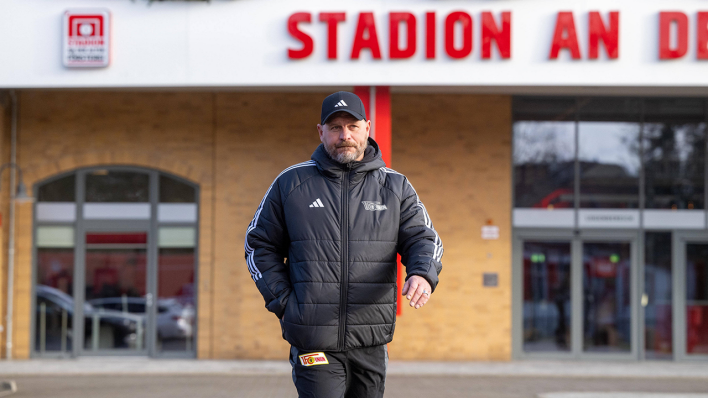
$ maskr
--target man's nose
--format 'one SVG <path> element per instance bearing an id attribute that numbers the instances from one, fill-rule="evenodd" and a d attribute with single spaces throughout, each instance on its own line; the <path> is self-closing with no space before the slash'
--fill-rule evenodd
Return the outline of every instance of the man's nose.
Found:
<path id="1" fill-rule="evenodd" d="M 339 137 L 341 141 L 346 141 L 350 139 L 351 139 L 352 136 L 351 131 L 347 130 L 349 129 L 343 128 L 340 133 L 340 137 Z"/>

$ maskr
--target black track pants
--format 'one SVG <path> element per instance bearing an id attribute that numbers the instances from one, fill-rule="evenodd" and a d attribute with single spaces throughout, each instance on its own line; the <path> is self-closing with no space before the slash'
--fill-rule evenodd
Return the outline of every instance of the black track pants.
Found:
<path id="1" fill-rule="evenodd" d="M 383 397 L 388 359 L 387 345 L 378 346 L 361 348 L 340 352 L 325 351 L 321 352 L 301 350 L 295 347 L 291 347 L 289 358 L 292 366 L 292 377 L 300 398 L 378 398 Z"/>

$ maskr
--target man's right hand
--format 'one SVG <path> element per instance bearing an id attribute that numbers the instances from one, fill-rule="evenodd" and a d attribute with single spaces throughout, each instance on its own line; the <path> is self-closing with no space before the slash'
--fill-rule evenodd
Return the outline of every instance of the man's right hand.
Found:
<path id="1" fill-rule="evenodd" d="M 430 299 L 431 286 L 425 278 L 417 275 L 412 275 L 405 283 L 402 289 L 402 295 L 405 295 L 410 301 L 410 305 L 416 309 L 421 307 Z"/>

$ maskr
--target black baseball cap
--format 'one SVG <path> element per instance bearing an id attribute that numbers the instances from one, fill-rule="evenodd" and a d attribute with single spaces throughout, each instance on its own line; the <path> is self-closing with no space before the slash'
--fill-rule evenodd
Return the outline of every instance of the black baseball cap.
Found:
<path id="1" fill-rule="evenodd" d="M 341 111 L 346 112 L 357 118 L 359 120 L 366 120 L 366 114 L 364 105 L 360 98 L 356 94 L 345 91 L 340 91 L 327 96 L 322 103 L 321 120 L 321 124 L 324 125 L 328 118 L 333 114 Z"/>

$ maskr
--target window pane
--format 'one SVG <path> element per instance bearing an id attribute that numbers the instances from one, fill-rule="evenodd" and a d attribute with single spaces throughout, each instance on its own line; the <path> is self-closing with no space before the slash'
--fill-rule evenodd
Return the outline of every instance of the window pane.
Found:
<path id="1" fill-rule="evenodd" d="M 645 284 L 646 304 L 644 309 L 645 313 L 645 351 L 647 359 L 671 359 L 672 349 L 672 234 L 668 232 L 646 232 L 645 237 Z"/>
<path id="2" fill-rule="evenodd" d="M 574 177 L 575 138 L 573 122 L 556 122 L 516 121 L 514 125 L 514 156 L 515 207 L 522 208 L 572 208 L 574 203 L 573 195 Z"/>
<path id="3" fill-rule="evenodd" d="M 159 229 L 158 246 L 161 247 L 172 247 L 193 248 L 196 244 L 196 238 L 195 229 L 190 227 L 162 227 Z"/>
<path id="4" fill-rule="evenodd" d="M 708 354 L 708 244 L 686 244 L 686 320 L 687 324 L 686 347 L 687 354 L 700 354 L 704 355 Z"/>
<path id="5" fill-rule="evenodd" d="M 85 349 L 93 351 L 107 349 L 134 350 L 145 350 L 145 337 L 146 315 L 144 311 L 146 288 L 146 271 L 147 257 L 145 248 L 93 248 L 90 244 L 86 250 L 85 298 L 91 309 L 85 314 L 86 330 Z M 112 239 L 108 245 L 120 244 L 133 239 Z"/>
<path id="6" fill-rule="evenodd" d="M 37 237 L 36 246 L 39 247 L 68 248 L 74 247 L 74 231 L 73 227 L 67 226 L 41 226 L 37 228 Z"/>
<path id="7" fill-rule="evenodd" d="M 70 248 L 42 248 L 37 250 L 37 283 L 35 287 L 36 300 L 35 313 L 35 348 L 36 352 L 63 351 L 70 351 L 72 347 L 73 313 L 74 309 L 73 288 L 74 250 Z"/>
<path id="8" fill-rule="evenodd" d="M 551 351 L 569 351 L 571 331 L 570 323 L 571 315 L 570 292 L 570 265 L 571 261 L 570 246 L 569 242 L 524 242 L 523 262 L 524 266 L 523 293 L 524 300 L 523 307 L 523 327 L 524 351 L 528 352 Z"/>
<path id="9" fill-rule="evenodd" d="M 580 191 L 580 206 L 584 208 L 638 208 L 639 196 L 639 173 L 640 167 L 638 142 L 640 127 L 639 123 L 613 122 L 579 122 L 579 131 Z"/>
<path id="10" fill-rule="evenodd" d="M 629 243 L 584 243 L 583 248 L 583 298 L 584 350 L 592 352 L 628 352 L 631 348 L 631 307 L 630 274 L 631 260 Z"/>
<path id="11" fill-rule="evenodd" d="M 86 175 L 86 202 L 149 202 L 149 178 L 148 174 L 143 173 L 120 171 L 96 170 Z"/>
<path id="12" fill-rule="evenodd" d="M 39 187 L 37 201 L 42 202 L 75 202 L 75 175 L 73 174 L 47 183 Z"/>
<path id="13" fill-rule="evenodd" d="M 195 249 L 166 249 L 159 250 L 158 295 L 158 350 L 163 351 L 194 351 L 194 337 L 196 316 L 194 276 L 195 272 Z"/>
<path id="14" fill-rule="evenodd" d="M 705 154 L 706 142 L 705 123 L 676 124 L 668 123 L 646 123 L 644 127 L 644 158 L 646 181 L 646 208 L 653 209 L 704 209 Z"/>
<path id="15" fill-rule="evenodd" d="M 159 195 L 159 201 L 162 203 L 192 203 L 196 201 L 195 188 L 187 184 L 167 176 L 161 175 L 159 180 L 160 184 Z"/>

